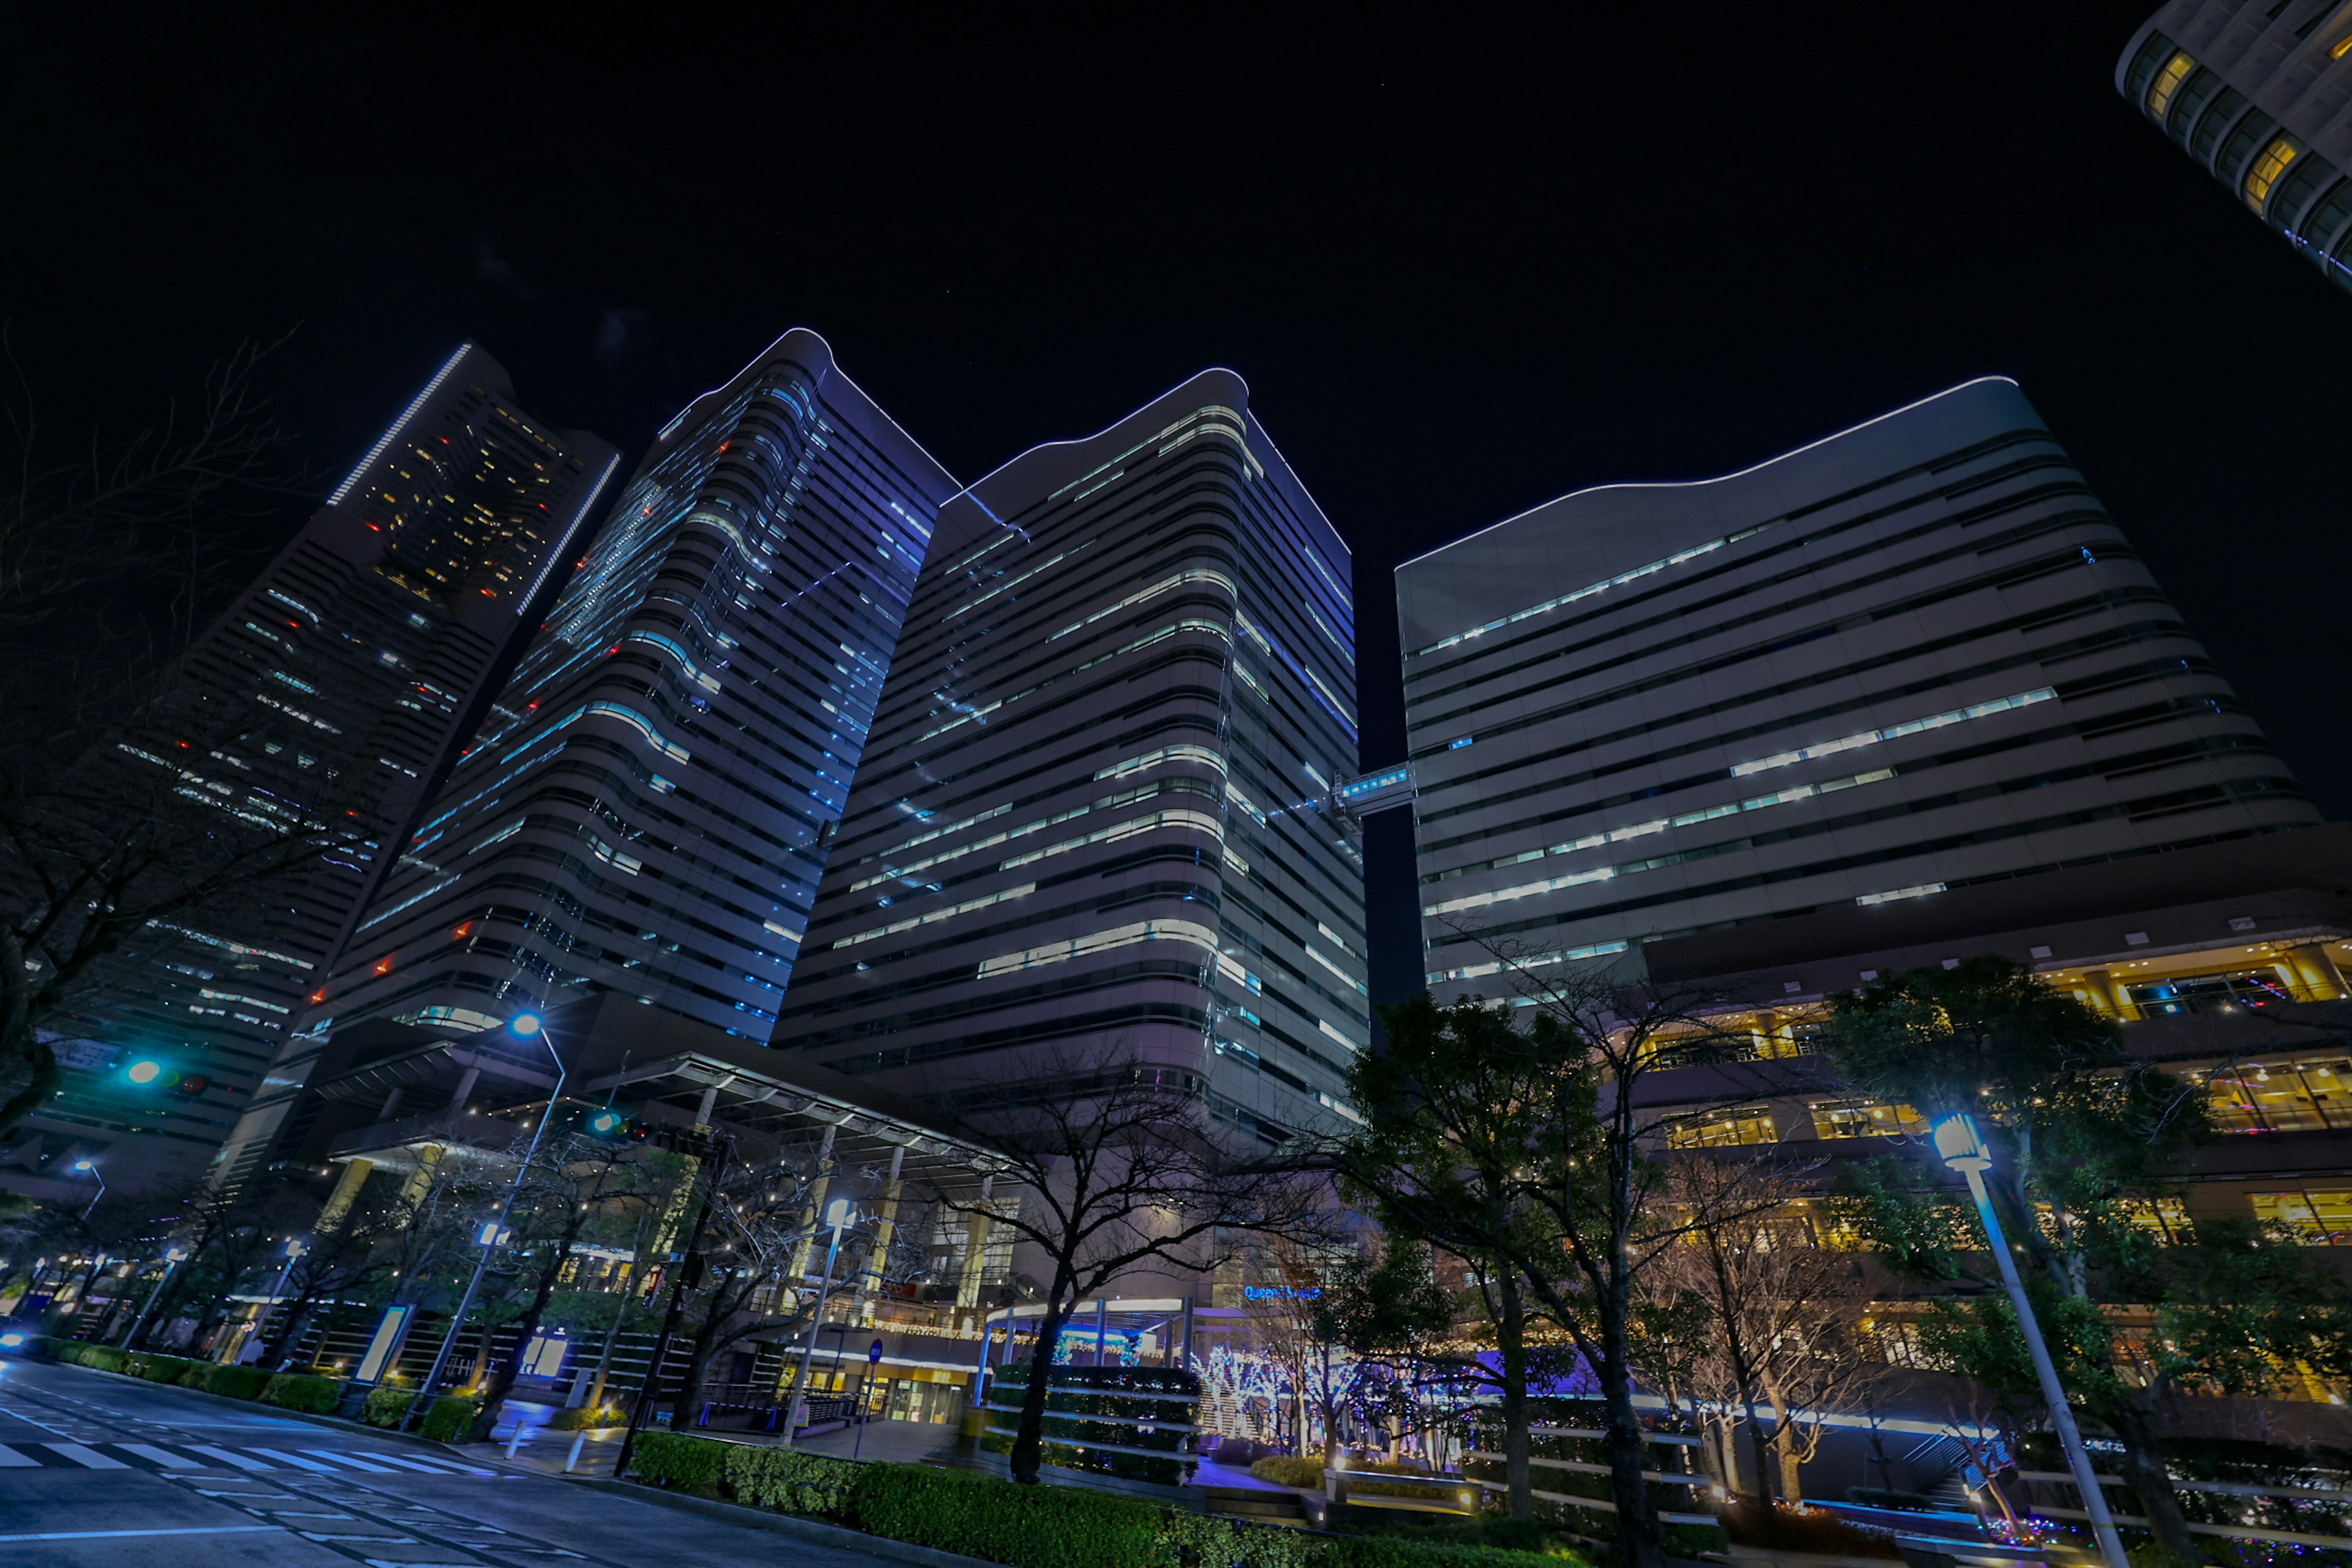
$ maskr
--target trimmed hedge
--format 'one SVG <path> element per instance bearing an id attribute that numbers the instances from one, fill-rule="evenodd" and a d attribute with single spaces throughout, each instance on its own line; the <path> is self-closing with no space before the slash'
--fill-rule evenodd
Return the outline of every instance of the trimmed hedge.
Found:
<path id="1" fill-rule="evenodd" d="M 1174 1511 L 1139 1499 L 1070 1487 L 1024 1487 L 992 1478 L 915 1465 L 850 1462 L 816 1455 L 651 1431 L 638 1436 L 630 1472 L 637 1479 L 841 1523 L 877 1535 L 1024 1568 L 1584 1568 L 1582 1560 L 1570 1555 L 1388 1537 L 1328 1537 L 1236 1520 Z"/>
<path id="2" fill-rule="evenodd" d="M 993 1478 L 908 1465 L 877 1465 L 856 1483 L 852 1496 L 858 1526 L 878 1535 L 1025 1568 L 1145 1568 L 1157 1559 L 1162 1509 L 1141 1500 L 1066 1487 L 1018 1487 Z"/>
<path id="3" fill-rule="evenodd" d="M 478 1400 L 454 1395 L 443 1395 L 436 1398 L 427 1410 L 419 1428 L 421 1436 L 431 1441 L 454 1442 L 462 1436 L 474 1420 L 480 1408 Z"/>
<path id="4" fill-rule="evenodd" d="M 129 1359 L 129 1370 L 131 1374 L 149 1381 L 172 1384 L 179 1383 L 189 1368 L 196 1363 L 188 1358 L 155 1352 L 134 1352 Z"/>
<path id="5" fill-rule="evenodd" d="M 557 1411 L 546 1424 L 550 1431 L 600 1430 L 626 1425 L 627 1417 L 617 1405 L 608 1404 L 599 1406 L 579 1406 Z"/>
<path id="6" fill-rule="evenodd" d="M 93 1345 L 82 1345 L 78 1357 L 79 1364 L 96 1370 L 119 1373 L 125 1373 L 130 1359 L 128 1352 L 110 1347 Z"/>
<path id="7" fill-rule="evenodd" d="M 1283 1487 L 1320 1489 L 1323 1484 L 1323 1463 L 1320 1458 L 1276 1455 L 1260 1458 L 1250 1466 L 1249 1473 L 1256 1479 Z"/>
<path id="8" fill-rule="evenodd" d="M 363 1405 L 362 1418 L 365 1424 L 383 1428 L 396 1428 L 403 1423 L 417 1396 L 417 1391 L 408 1387 L 380 1385 L 369 1391 Z"/>
<path id="9" fill-rule="evenodd" d="M 192 1385 L 214 1394 L 247 1400 L 257 1400 L 268 1386 L 274 1374 L 261 1368 L 224 1364 L 209 1364 L 205 1383 Z"/>
<path id="10" fill-rule="evenodd" d="M 312 1375 L 281 1373 L 271 1375 L 259 1394 L 259 1402 L 282 1408 L 310 1413 L 331 1413 L 338 1405 L 341 1386 L 341 1380 Z"/>

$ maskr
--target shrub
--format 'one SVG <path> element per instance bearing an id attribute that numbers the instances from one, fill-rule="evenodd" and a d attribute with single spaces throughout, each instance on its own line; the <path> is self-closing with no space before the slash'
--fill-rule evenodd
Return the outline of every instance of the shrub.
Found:
<path id="1" fill-rule="evenodd" d="M 1144 1568 L 1153 1562 L 1162 1510 L 1143 1500 L 1070 1488 L 1020 1487 L 991 1478 L 908 1465 L 877 1464 L 865 1467 L 853 1489 L 854 1521 L 866 1531 L 908 1542 L 988 1559 L 1017 1568 Z"/>
<path id="2" fill-rule="evenodd" d="M 259 1396 L 260 1402 L 282 1408 L 310 1413 L 331 1413 L 337 1407 L 341 1389 L 341 1381 L 332 1378 L 280 1372 L 269 1377 Z"/>
<path id="3" fill-rule="evenodd" d="M 1735 1544 L 1773 1551 L 1833 1555 L 1899 1558 L 1901 1554 L 1889 1532 L 1865 1528 L 1824 1511 L 1780 1507 L 1766 1508 L 1752 1500 L 1743 1500 L 1721 1510 L 1720 1518 Z"/>
<path id="4" fill-rule="evenodd" d="M 362 1419 L 367 1425 L 387 1429 L 397 1428 L 406 1417 L 417 1396 L 417 1391 L 406 1386 L 379 1385 L 369 1392 L 363 1403 Z"/>
<path id="5" fill-rule="evenodd" d="M 20 1348 L 21 1353 L 27 1360 L 52 1362 L 64 1359 L 60 1353 L 60 1342 L 49 1336 L 38 1335 L 26 1335 Z"/>
<path id="6" fill-rule="evenodd" d="M 1323 1484 L 1323 1463 L 1320 1458 L 1286 1456 L 1269 1456 L 1255 1461 L 1250 1467 L 1250 1474 L 1256 1479 L 1279 1486 L 1319 1489 Z"/>
<path id="7" fill-rule="evenodd" d="M 755 1506 L 845 1522 L 852 1517 L 852 1493 L 866 1466 L 824 1456 L 764 1447 L 726 1445 L 721 1479 L 736 1500 Z"/>
<path id="8" fill-rule="evenodd" d="M 472 1424 L 480 1408 L 478 1400 L 457 1395 L 443 1395 L 435 1399 L 425 1414 L 419 1429 L 422 1436 L 429 1440 L 448 1442 L 457 1440 Z"/>
<path id="9" fill-rule="evenodd" d="M 1188 1568 L 1332 1568 L 1334 1542 L 1295 1529 L 1264 1525 L 1229 1518 L 1171 1510 L 1163 1514 L 1157 1537 L 1164 1554 L 1159 1561 L 1173 1560 Z"/>
<path id="10" fill-rule="evenodd" d="M 213 1363 L 208 1369 L 208 1379 L 202 1386 L 210 1393 L 247 1400 L 258 1400 L 274 1375 L 261 1368 Z"/>
<path id="11" fill-rule="evenodd" d="M 627 1415 L 616 1404 L 600 1406 L 582 1406 L 557 1411 L 545 1424 L 551 1431 L 594 1430 L 627 1425 Z"/>
<path id="12" fill-rule="evenodd" d="M 129 1370 L 135 1375 L 146 1380 L 163 1383 L 178 1383 L 191 1365 L 195 1364 L 186 1358 L 155 1352 L 141 1352 L 131 1355 Z"/>
<path id="13" fill-rule="evenodd" d="M 701 1493 L 715 1488 L 723 1472 L 729 1445 L 678 1434 L 654 1432 L 640 1432 L 631 1454 L 631 1475 L 656 1484 Z"/>
<path id="14" fill-rule="evenodd" d="M 115 1348 L 94 1345 L 84 1345 L 79 1348 L 79 1362 L 81 1365 L 101 1371 L 119 1373 L 125 1372 L 129 1360 L 127 1352 Z"/>

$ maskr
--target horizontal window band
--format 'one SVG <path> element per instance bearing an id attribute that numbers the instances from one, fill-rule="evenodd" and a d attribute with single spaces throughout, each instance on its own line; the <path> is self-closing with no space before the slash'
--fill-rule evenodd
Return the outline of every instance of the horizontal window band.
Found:
<path id="1" fill-rule="evenodd" d="M 2131 819 L 2267 799 L 2307 803 L 2300 789 L 2289 779 L 2239 780 L 2139 802 L 2127 802 L 2016 824 L 1738 878 L 1717 883 L 1576 910 L 1501 926 L 1460 931 L 1458 941 L 1493 940 L 1553 929 L 1659 905 L 1696 901 L 1712 896 L 1878 865 L 2101 821 Z M 1844 899 L 1822 908 L 1849 908 L 1852 900 Z M 1969 885 L 1965 880 L 1946 879 L 1948 887 Z"/>
<path id="2" fill-rule="evenodd" d="M 2040 579 L 2088 569 L 2092 564 L 2078 549 L 2071 547 L 1895 599 L 1857 605 L 1853 609 L 1813 626 L 1773 634 L 1769 641 L 1709 654 L 1692 663 L 1643 679 L 1625 689 L 1649 689 L 1743 665 L 1822 637 L 1843 635 L 1977 594 L 2016 588 Z M 1654 658 L 1673 649 L 1710 643 L 1742 626 L 1770 620 L 1781 612 L 1773 609 L 1727 624 L 1706 626 L 1652 646 L 1620 652 L 1596 664 L 1536 685 L 1506 689 L 1511 702 L 1525 701 L 1547 688 L 1586 681 L 1615 668 Z M 1504 725 L 1481 725 L 1476 720 L 1505 695 L 1501 693 L 1441 712 L 1408 710 L 1408 732 L 1439 730 L 1449 734 L 1466 729 L 1486 737 L 1549 717 L 1541 714 Z M 1591 706 L 1595 698 L 1579 698 L 1554 712 L 1574 711 Z M 1413 761 L 1445 750 L 1446 742 L 1411 752 Z M 2163 598 L 2151 584 L 2134 587 L 2144 597 Z"/>
<path id="3" fill-rule="evenodd" d="M 1681 560 L 1821 513 L 1921 476 L 1938 474 L 2011 447 L 2035 442 L 2056 446 L 2048 431 L 2011 431 L 1901 470 L 1881 476 L 1858 486 L 1763 521 L 1713 544 L 1684 554 Z M 1946 488 L 1939 486 L 1890 506 L 1879 508 L 1859 518 L 1829 524 L 1808 538 L 1815 539 L 1934 500 L 1948 499 Z M 1565 605 L 1633 576 L 1644 575 L 1676 560 L 1669 559 L 1609 580 L 1490 624 L 1494 628 Z M 1712 565 L 1702 576 L 1663 584 L 1641 598 L 1686 588 L 1692 581 L 1745 568 L 1768 551 Z M 1404 655 L 1407 665 L 1479 634 L 1473 632 L 1454 636 Z M 1769 553 L 1801 546 L 1805 540 L 1770 547 Z M 1475 654 L 1439 666 L 1438 669 L 1454 667 Z M 2073 466 L 2061 456 L 2045 461 Z M 1624 607 L 1622 600 L 1609 608 Z M 1407 676 L 1408 683 L 1423 677 Z"/>
<path id="4" fill-rule="evenodd" d="M 2075 722 L 2055 724 L 1905 761 L 1897 770 L 1903 777 L 1913 777 L 1934 769 L 2059 740 L 2101 738 L 2152 724 L 2242 714 L 2246 708 L 2234 699 L 2198 697 L 2174 699 Z M 1643 791 L 1595 800 L 1476 834 L 1428 844 L 1421 852 L 1425 855 L 1470 843 L 1487 842 L 1505 835 L 1569 820 L 1643 799 L 1661 797 L 1722 781 L 1720 769 Z M 1423 886 L 1502 867 L 1507 862 L 1495 859 L 1425 875 L 1421 879 Z M 2153 667 L 2135 666 L 2137 682 L 2180 673 L 2178 661 L 2168 660 Z M 1630 761 L 1626 767 L 1639 767 L 1659 760 L 1655 757 Z M 1711 740 L 1692 749 L 1712 749 Z M 1580 778 L 1562 781 L 1563 784 L 1583 782 Z M 1527 793 L 1542 793 L 1551 785 Z M 2110 682 L 2102 690 L 2117 689 Z"/>
<path id="5" fill-rule="evenodd" d="M 2079 476 L 2071 481 L 2045 484 L 1969 510 L 1952 512 L 1707 597 L 1679 604 L 1641 621 L 1617 625 L 1589 637 L 1413 696 L 1415 707 L 1463 690 L 1472 690 L 1657 627 L 1703 620 L 1701 637 L 1716 635 L 1914 575 L 1925 568 L 1958 560 L 1979 559 L 2083 524 L 2105 525 L 2105 537 L 2098 539 L 2102 559 L 2139 559 Z M 1834 567 L 1890 554 L 1894 548 L 1944 532 L 1972 528 L 2001 515 L 2050 503 L 2062 497 L 2079 497 L 2085 504 L 2051 512 L 1984 536 L 1958 542 L 1854 576 L 1820 582 Z M 1809 581 L 1821 584 L 1813 590 L 1739 615 L 1710 617 L 1707 612 Z M 1884 520 L 1921 504 L 1914 502 L 1885 509 L 1841 525 L 1834 532 Z M 1804 549 L 1827 537 L 1819 533 L 1792 539 L 1779 551 Z M 1591 672 L 1586 670 L 1515 689 L 1530 690 Z M 2034 465 L 2072 468 L 2061 458 Z M 1645 649 L 1645 655 L 1678 644 L 1671 642 Z"/>

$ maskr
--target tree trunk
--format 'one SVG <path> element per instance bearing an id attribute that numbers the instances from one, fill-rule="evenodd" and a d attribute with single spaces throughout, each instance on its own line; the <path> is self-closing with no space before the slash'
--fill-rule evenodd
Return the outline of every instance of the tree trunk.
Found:
<path id="1" fill-rule="evenodd" d="M 2124 1447 L 2118 1469 L 2138 1498 L 2151 1534 L 2165 1550 L 2185 1563 L 2197 1561 L 2199 1554 L 2166 1465 L 2150 1413 L 2132 1402 L 2105 1413 Z M 2095 1470 L 2097 1456 L 2092 1456 Z"/>
<path id="2" fill-rule="evenodd" d="M 1068 1312 L 1061 1306 L 1067 1291 L 1066 1281 L 1056 1279 L 1039 1325 L 1039 1338 L 1032 1358 L 1029 1375 L 1010 1458 L 1013 1479 L 1020 1484 L 1032 1485 L 1038 1483 L 1042 1451 L 1042 1432 L 1055 1349 Z M 1300 1442 L 1304 1446 L 1305 1435 L 1302 1429 Z"/>
<path id="3" fill-rule="evenodd" d="M 1633 1405 L 1628 1331 L 1631 1282 L 1620 1269 L 1597 1301 L 1602 1364 L 1593 1369 L 1601 1381 L 1607 1416 L 1606 1445 L 1624 1568 L 1666 1568 L 1659 1520 L 1643 1475 L 1646 1465 L 1646 1435 Z"/>
<path id="4" fill-rule="evenodd" d="M 1525 1340 L 1526 1309 L 1518 1276 L 1507 1266 L 1498 1271 L 1498 1344 L 1502 1378 L 1501 1405 L 1503 1418 L 1507 1511 L 1513 1519 L 1532 1519 L 1531 1440 Z"/>
<path id="5" fill-rule="evenodd" d="M 522 1359 L 541 1319 L 568 1251 L 568 1247 L 541 1276 L 531 1301 L 520 1321 L 512 1355 L 501 1369 L 491 1374 L 482 1403 L 463 1440 L 470 1442 L 488 1441 L 500 1408 L 519 1376 Z M 488 1340 L 486 1332 L 484 1352 L 486 1366 L 488 1356 Z M 673 1429 L 677 1429 L 674 1415 Z"/>

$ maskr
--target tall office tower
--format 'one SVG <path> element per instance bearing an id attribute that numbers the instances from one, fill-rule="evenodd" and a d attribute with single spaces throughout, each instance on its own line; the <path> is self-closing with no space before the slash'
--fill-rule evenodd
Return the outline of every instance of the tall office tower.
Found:
<path id="1" fill-rule="evenodd" d="M 1272 1139 L 1330 1120 L 1348 1058 L 1368 1042 L 1361 867 L 1327 798 L 1356 760 L 1352 608 L 1347 550 L 1252 417 L 1240 377 L 1210 370 L 1092 437 L 1034 448 L 951 500 L 917 594 L 775 1038 L 825 1066 L 952 1109 L 1106 1056 L 1139 1059 L 1189 1075 L 1220 1117 Z"/>
<path id="2" fill-rule="evenodd" d="M 2316 824 L 2318 816 L 2014 383 L 1986 377 L 1736 474 L 1698 483 L 1609 485 L 1560 498 L 1397 568 L 1409 740 L 1417 781 L 1416 835 L 1430 983 L 1449 994 L 1496 989 L 1500 956 L 1537 964 L 1610 956 L 1652 940 L 1837 909 L 1881 909 L 1963 888 Z"/>
<path id="3" fill-rule="evenodd" d="M 2290 0 L 2267 5 L 2241 0 L 2172 0 L 2134 36 L 2117 62 L 2117 89 L 2341 287 L 2352 287 L 2352 13 L 2338 0 Z"/>
<path id="4" fill-rule="evenodd" d="M 308 1034 L 346 1043 L 358 1031 L 368 1061 L 405 1049 L 431 1054 L 523 1008 L 547 1008 L 614 993 L 764 1043 L 785 986 L 940 506 L 954 481 L 843 374 L 816 333 L 796 329 L 666 426 L 394 868 L 324 986 Z"/>
<path id="5" fill-rule="evenodd" d="M 331 856 L 279 904 L 231 928 L 228 911 L 199 911 L 170 942 L 116 967 L 91 1011 L 74 1022 L 68 1085 L 37 1119 L 39 1154 L 116 1143 L 97 1161 L 111 1186 L 202 1165 L 230 1137 L 249 1147 L 272 1119 L 306 1047 L 287 1031 L 344 940 L 385 858 L 379 849 L 413 826 L 422 796 L 511 653 L 570 539 L 614 471 L 619 455 L 593 435 L 552 429 L 517 406 L 506 371 L 469 343 L 454 353 L 285 550 L 192 648 L 166 708 L 203 733 L 163 738 L 131 751 L 250 812 L 274 816 L 324 804 L 351 817 L 369 841 L 349 857 Z"/>

